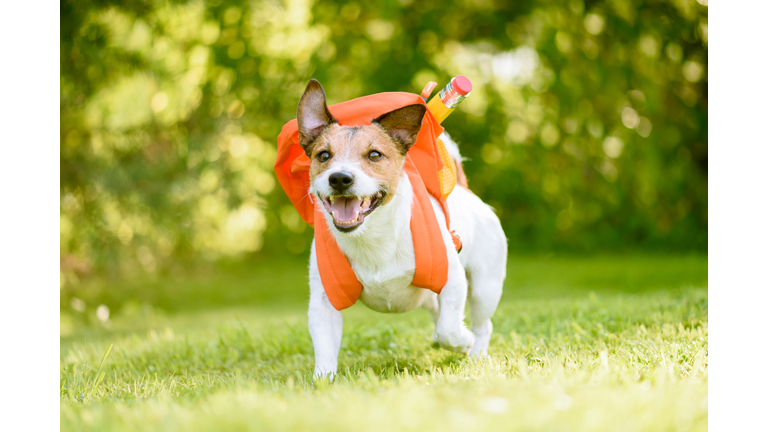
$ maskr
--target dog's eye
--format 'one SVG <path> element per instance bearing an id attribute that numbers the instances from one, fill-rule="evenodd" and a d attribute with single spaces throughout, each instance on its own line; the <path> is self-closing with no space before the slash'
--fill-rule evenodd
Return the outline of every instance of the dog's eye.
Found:
<path id="1" fill-rule="evenodd" d="M 382 154 L 375 150 L 370 152 L 369 151 L 368 158 L 373 161 L 377 161 L 381 159 L 382 158 Z"/>
<path id="2" fill-rule="evenodd" d="M 322 151 L 316 156 L 318 160 L 322 162 L 326 162 L 331 156 L 329 152 L 327 151 Z"/>

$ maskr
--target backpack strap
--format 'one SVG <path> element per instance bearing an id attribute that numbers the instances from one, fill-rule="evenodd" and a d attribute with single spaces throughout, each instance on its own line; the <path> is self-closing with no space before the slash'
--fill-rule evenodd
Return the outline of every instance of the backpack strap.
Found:
<path id="1" fill-rule="evenodd" d="M 430 196 L 413 161 L 408 157 L 405 162 L 404 169 L 408 176 L 413 188 L 414 196 L 410 225 L 414 245 L 416 268 L 412 285 L 427 289 L 439 294 L 447 282 L 448 276 L 448 264 L 446 248 L 438 222 L 430 200 Z"/>
<path id="2" fill-rule="evenodd" d="M 351 306 L 356 302 L 360 295 L 363 287 L 351 267 L 347 258 L 340 249 L 328 226 L 327 220 L 317 204 L 315 208 L 314 220 L 315 236 L 315 251 L 317 259 L 317 263 L 324 289 L 332 305 L 338 310 L 342 310 Z"/>

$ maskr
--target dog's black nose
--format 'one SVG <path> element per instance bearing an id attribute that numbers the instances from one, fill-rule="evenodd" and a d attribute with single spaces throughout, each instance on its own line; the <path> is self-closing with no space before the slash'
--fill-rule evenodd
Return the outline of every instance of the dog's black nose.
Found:
<path id="1" fill-rule="evenodd" d="M 352 175 L 348 173 L 344 172 L 337 172 L 329 175 L 329 183 L 332 188 L 341 193 L 345 191 L 354 184 L 354 179 Z"/>

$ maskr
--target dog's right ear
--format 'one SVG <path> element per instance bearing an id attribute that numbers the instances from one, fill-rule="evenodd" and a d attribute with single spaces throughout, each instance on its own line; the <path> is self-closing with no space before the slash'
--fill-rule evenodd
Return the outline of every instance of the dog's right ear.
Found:
<path id="1" fill-rule="evenodd" d="M 330 112 L 327 107 L 325 93 L 323 88 L 317 80 L 311 78 L 299 102 L 297 112 L 297 118 L 300 144 L 307 155 L 311 157 L 311 149 L 314 141 L 322 132 L 325 127 L 332 123 L 336 123 L 337 121 Z"/>
<path id="2" fill-rule="evenodd" d="M 426 104 L 413 104 L 388 112 L 373 120 L 372 123 L 376 123 L 383 127 L 388 134 L 399 144 L 402 154 L 405 154 L 416 141 L 421 127 L 423 118 L 427 110 Z"/>

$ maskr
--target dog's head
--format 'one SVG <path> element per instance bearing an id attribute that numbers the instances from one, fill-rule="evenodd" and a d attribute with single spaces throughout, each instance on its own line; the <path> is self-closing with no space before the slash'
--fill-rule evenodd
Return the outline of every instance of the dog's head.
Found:
<path id="1" fill-rule="evenodd" d="M 336 229 L 342 232 L 351 232 L 363 225 L 365 218 L 378 208 L 389 203 L 396 191 L 408 150 L 415 143 L 426 109 L 423 104 L 414 104 L 392 111 L 372 120 L 371 125 L 351 127 L 339 125 L 327 108 L 325 92 L 317 80 L 311 79 L 298 104 L 297 116 L 300 144 L 311 161 L 310 176 L 310 191 L 320 199 L 326 212 L 331 215 Z"/>

